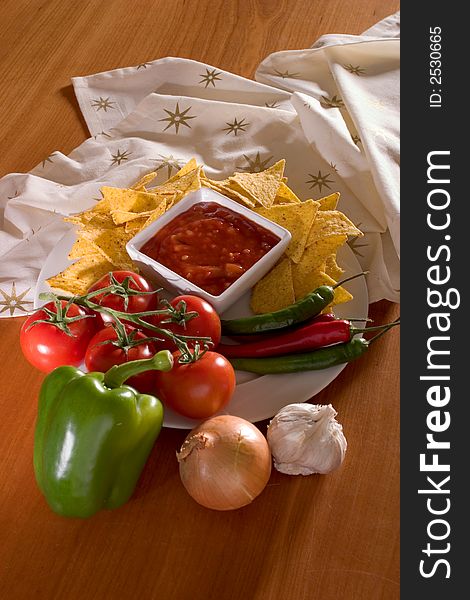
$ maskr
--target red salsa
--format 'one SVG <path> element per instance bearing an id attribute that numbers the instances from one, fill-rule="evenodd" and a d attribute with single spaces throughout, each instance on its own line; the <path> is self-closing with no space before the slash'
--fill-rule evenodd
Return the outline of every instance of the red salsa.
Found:
<path id="1" fill-rule="evenodd" d="M 142 252 L 214 296 L 218 296 L 223 292 L 280 241 L 279 237 L 244 216 L 214 202 L 201 202 L 175 217 L 172 221 L 160 230 L 141 248 Z"/>

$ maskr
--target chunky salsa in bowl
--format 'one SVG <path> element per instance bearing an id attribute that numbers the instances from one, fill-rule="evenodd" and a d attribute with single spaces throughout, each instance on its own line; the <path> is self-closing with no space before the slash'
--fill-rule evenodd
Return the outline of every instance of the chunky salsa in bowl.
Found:
<path id="1" fill-rule="evenodd" d="M 192 292 L 206 298 L 220 311 L 224 310 L 260 279 L 281 256 L 290 240 L 289 231 L 210 189 L 201 189 L 188 196 L 129 242 L 127 249 L 131 257 L 146 272 L 150 269 L 163 286 L 178 293 Z"/>
<path id="2" fill-rule="evenodd" d="M 280 238 L 272 232 L 228 208 L 214 202 L 199 202 L 177 216 L 145 243 L 141 248 L 142 252 L 216 297 L 221 294 L 279 242 Z"/>

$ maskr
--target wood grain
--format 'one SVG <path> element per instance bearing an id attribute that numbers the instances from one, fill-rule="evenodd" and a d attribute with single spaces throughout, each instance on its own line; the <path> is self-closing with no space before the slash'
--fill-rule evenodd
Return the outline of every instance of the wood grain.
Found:
<path id="1" fill-rule="evenodd" d="M 3 488 L 0 497 L 0 597 L 8 599 L 151 599 L 350 600 L 390 600 L 399 598 L 399 466 L 398 331 L 393 331 L 379 341 L 368 356 L 348 366 L 332 384 L 315 397 L 315 402 L 334 404 L 350 445 L 342 469 L 328 476 L 290 477 L 274 472 L 264 494 L 247 508 L 228 513 L 210 512 L 194 503 L 180 484 L 175 454 L 186 432 L 165 429 L 155 447 L 133 500 L 117 511 L 104 512 L 87 521 L 66 520 L 51 513 L 35 485 L 32 464 L 33 434 L 38 390 L 43 377 L 24 361 L 17 341 L 22 319 L 0 320 L 0 344 L 2 392 L 0 399 L 0 474 Z M 250 78 L 260 61 L 272 51 L 308 47 L 322 34 L 336 32 L 358 33 L 399 8 L 397 0 L 357 0 L 347 3 L 336 0 L 140 0 L 134 3 L 124 0 L 61 2 L 57 0 L 3 0 L 0 10 L 3 25 L 0 46 L 0 131 L 0 174 L 27 171 L 55 150 L 68 153 L 88 136 L 70 85 L 70 77 L 140 63 L 169 55 L 198 59 Z M 371 316 L 378 323 L 394 319 L 399 308 L 385 301 L 371 305 Z"/>

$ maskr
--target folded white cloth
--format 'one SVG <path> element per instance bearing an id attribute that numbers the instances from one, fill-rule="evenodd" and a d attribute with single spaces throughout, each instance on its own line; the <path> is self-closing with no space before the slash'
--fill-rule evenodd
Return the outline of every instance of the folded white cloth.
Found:
<path id="1" fill-rule="evenodd" d="M 99 189 L 104 185 L 126 187 L 146 172 L 157 168 L 161 182 L 193 156 L 203 165 L 209 177 L 222 179 L 236 170 L 259 171 L 285 157 L 289 183 L 301 198 L 317 198 L 337 190 L 341 192 L 340 208 L 365 232 L 365 237 L 349 242 L 363 268 L 370 271 L 367 281 L 371 303 L 382 298 L 399 301 L 399 274 L 398 117 L 399 105 L 398 72 L 399 66 L 398 15 L 394 15 L 360 36 L 342 35 L 322 36 L 311 49 L 275 53 L 260 63 L 255 82 L 200 62 L 177 58 L 168 58 L 73 80 L 76 96 L 92 136 L 67 156 L 55 151 L 28 174 L 10 174 L 0 180 L 0 210 L 4 220 L 0 232 L 0 316 L 22 315 L 31 310 L 35 284 L 44 261 L 70 226 L 62 222 L 63 216 L 89 208 L 100 196 Z"/>

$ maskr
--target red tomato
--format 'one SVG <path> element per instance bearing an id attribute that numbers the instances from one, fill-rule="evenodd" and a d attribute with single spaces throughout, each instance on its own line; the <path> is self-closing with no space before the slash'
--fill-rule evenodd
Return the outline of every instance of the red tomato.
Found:
<path id="1" fill-rule="evenodd" d="M 161 322 L 171 318 L 167 316 L 156 316 L 148 318 L 148 322 L 153 324 L 159 327 L 167 329 L 176 334 L 189 336 L 210 337 L 214 344 L 213 349 L 219 344 L 221 337 L 221 324 L 219 316 L 213 307 L 205 300 L 193 295 L 182 295 L 176 297 L 170 302 L 171 306 L 177 309 L 181 306 L 181 302 L 186 302 L 186 312 L 197 312 L 198 316 L 192 318 L 182 325 L 175 323 L 165 323 Z M 160 347 L 175 350 L 175 346 L 169 340 L 157 345 Z M 148 336 L 158 336 L 158 333 L 147 330 Z"/>
<path id="2" fill-rule="evenodd" d="M 114 365 L 117 365 L 134 360 L 151 358 L 155 353 L 155 349 L 152 343 L 146 341 L 146 336 L 140 331 L 130 326 L 126 325 L 126 332 L 134 335 L 133 340 L 143 340 L 141 343 L 126 350 L 117 346 L 112 343 L 101 343 L 108 340 L 116 341 L 118 336 L 115 330 L 112 326 L 108 326 L 98 331 L 92 338 L 89 343 L 85 356 L 85 365 L 88 371 L 94 371 L 105 372 Z M 127 379 L 125 383 L 133 387 L 142 393 L 153 393 L 155 389 L 155 371 L 148 371 Z"/>
<path id="3" fill-rule="evenodd" d="M 236 383 L 234 369 L 226 358 L 215 352 L 207 351 L 198 361 L 187 364 L 178 363 L 179 351 L 173 354 L 175 361 L 172 370 L 165 372 L 156 371 L 156 386 L 157 394 L 166 406 L 187 417 L 197 419 L 202 419 L 210 417 L 228 404 L 234 392 Z"/>
<path id="4" fill-rule="evenodd" d="M 99 294 L 91 298 L 91 301 L 106 307 L 119 311 L 130 313 L 142 312 L 156 309 L 158 302 L 158 293 L 151 294 L 133 295 L 128 297 L 128 303 L 126 308 L 124 298 L 117 294 L 107 294 Z M 111 275 L 121 284 L 127 276 L 133 279 L 129 284 L 129 289 L 145 292 L 151 292 L 156 290 L 144 277 L 130 271 L 113 271 Z M 111 282 L 109 273 L 102 277 L 89 288 L 88 292 L 92 292 L 109 286 Z M 99 319 L 105 324 L 114 320 L 111 317 L 103 313 L 99 313 Z"/>
<path id="5" fill-rule="evenodd" d="M 93 317 L 84 318 L 67 324 L 72 335 L 70 336 L 53 324 L 47 323 L 41 323 L 31 326 L 34 321 L 47 319 L 48 315 L 41 309 L 29 316 L 22 326 L 20 334 L 20 344 L 25 358 L 34 366 L 43 372 L 48 373 L 58 366 L 67 365 L 77 366 L 83 361 L 88 344 L 98 327 L 97 319 Z M 66 317 L 74 317 L 89 314 L 86 310 L 72 303 L 67 310 Z M 53 312 L 57 312 L 55 304 L 51 302 L 44 306 Z M 66 301 L 62 301 L 62 308 L 66 305 Z"/>

